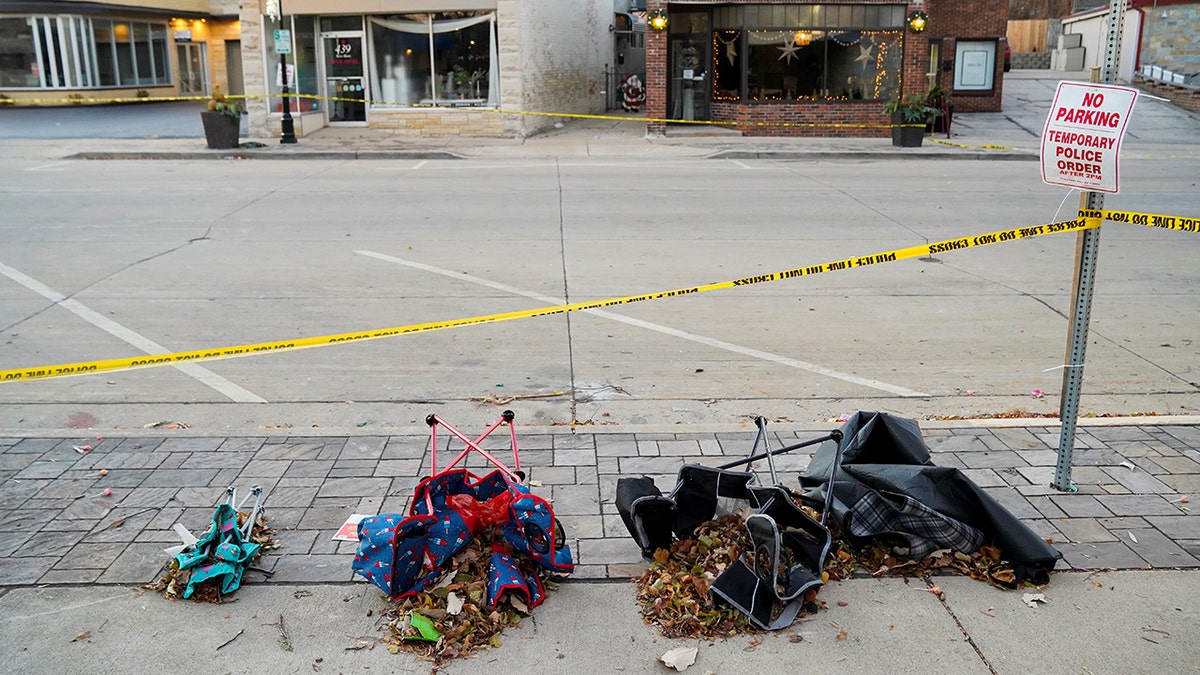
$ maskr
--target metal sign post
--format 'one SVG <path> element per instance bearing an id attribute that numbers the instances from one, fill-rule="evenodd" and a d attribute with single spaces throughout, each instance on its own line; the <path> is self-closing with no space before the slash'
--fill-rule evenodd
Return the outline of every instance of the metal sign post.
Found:
<path id="1" fill-rule="evenodd" d="M 1073 306 L 1066 352 L 1060 407 L 1061 430 L 1053 488 L 1063 491 L 1075 491 L 1070 475 L 1089 326 L 1091 304 L 1100 233 L 1100 227 L 1079 232 L 1077 237 L 1073 300 Z M 1093 70 L 1091 81 L 1110 84 L 1115 82 L 1125 0 L 1110 0 L 1105 56 L 1102 68 Z M 1081 192 L 1080 207 L 1091 210 L 1103 209 L 1104 196 L 1101 192 Z"/>

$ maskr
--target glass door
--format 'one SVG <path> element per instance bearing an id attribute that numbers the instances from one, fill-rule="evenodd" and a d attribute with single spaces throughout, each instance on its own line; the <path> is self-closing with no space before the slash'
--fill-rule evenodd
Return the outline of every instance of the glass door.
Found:
<path id="1" fill-rule="evenodd" d="M 361 31 L 331 34 L 322 33 L 324 57 L 326 94 L 330 100 L 328 110 L 330 125 L 365 126 L 367 93 L 363 52 L 363 35 Z"/>
<path id="2" fill-rule="evenodd" d="M 706 66 L 711 60 L 707 35 L 671 35 L 668 55 L 670 78 L 668 88 L 668 118 L 680 120 L 709 120 L 709 79 Z"/>
<path id="3" fill-rule="evenodd" d="M 180 93 L 184 96 L 203 96 L 209 94 L 208 85 L 208 73 L 205 50 L 206 45 L 201 43 L 176 42 L 180 87 Z"/>

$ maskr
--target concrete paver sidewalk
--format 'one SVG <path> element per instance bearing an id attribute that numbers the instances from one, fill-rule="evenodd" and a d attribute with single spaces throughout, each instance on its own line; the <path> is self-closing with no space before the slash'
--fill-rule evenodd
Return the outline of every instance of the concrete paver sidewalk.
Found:
<path id="1" fill-rule="evenodd" d="M 2 657 L 22 672 L 72 671 L 86 662 L 101 672 L 114 672 L 129 657 L 160 673 L 189 658 L 204 658 L 231 672 L 366 669 L 416 673 L 429 666 L 373 646 L 385 600 L 349 571 L 355 544 L 329 539 L 349 514 L 404 510 L 418 477 L 430 471 L 427 436 L 213 438 L 158 434 L 147 437 L 0 438 L 0 605 L 7 636 Z M 1200 589 L 1200 519 L 1182 499 L 1200 486 L 1200 424 L 1087 425 L 1079 432 L 1073 477 L 1079 492 L 1064 494 L 1046 486 L 1053 472 L 1057 427 L 926 423 L 924 433 L 937 464 L 958 467 L 1064 553 L 1066 567 L 1093 571 L 1056 573 L 1047 589 L 1048 606 L 1025 607 L 1018 591 L 1005 592 L 965 578 L 938 577 L 944 600 L 923 592 L 921 580 L 859 579 L 829 585 L 820 595 L 829 608 L 777 635 L 701 644 L 700 667 L 722 673 L 760 667 L 775 673 L 784 657 L 809 665 L 876 664 L 891 670 L 976 672 L 1185 670 L 1196 667 L 1188 646 L 1200 638 L 1195 608 L 1181 601 Z M 522 460 L 537 493 L 552 498 L 579 565 L 574 576 L 519 629 L 506 634 L 504 648 L 446 667 L 447 672 L 493 672 L 501 666 L 545 673 L 559 670 L 656 672 L 654 658 L 674 646 L 697 643 L 664 639 L 639 620 L 629 580 L 646 568 L 612 505 L 616 478 L 646 473 L 668 487 L 682 461 L 718 464 L 748 452 L 753 432 L 696 433 L 661 430 L 633 433 L 517 429 Z M 233 605 L 219 607 L 169 602 L 135 588 L 153 579 L 168 557 L 162 549 L 179 541 L 171 528 L 177 522 L 201 531 L 230 483 L 245 489 L 255 482 L 268 488 L 268 513 L 282 547 L 260 561 L 272 576 L 250 571 Z M 777 458 L 784 479 L 794 484 L 809 455 L 788 453 Z M 823 433 L 804 429 L 771 429 L 773 448 Z M 290 631 L 294 651 L 278 652 L 280 616 Z M 1082 638 L 1102 631 L 1108 636 L 1103 646 Z"/>
<path id="2" fill-rule="evenodd" d="M 427 436 L 210 438 L 184 436 L 0 439 L 0 557 L 0 584 L 93 583 L 140 584 L 151 579 L 165 558 L 161 549 L 178 541 L 171 527 L 177 522 L 202 531 L 229 486 L 266 488 L 268 511 L 283 548 L 266 558 L 263 566 L 274 574 L 269 583 L 351 581 L 349 561 L 356 545 L 329 539 L 349 515 L 405 511 L 415 483 L 431 470 Z M 1072 476 L 1079 492 L 1064 494 L 1050 487 L 1056 461 L 1057 427 L 928 427 L 924 430 L 936 464 L 960 468 L 1005 507 L 1062 550 L 1067 564 L 1083 568 L 1142 569 L 1200 567 L 1200 519 L 1183 500 L 1200 487 L 1200 425 L 1085 427 L 1079 435 Z M 577 558 L 576 579 L 624 579 L 645 568 L 614 507 L 615 484 L 619 476 L 648 475 L 669 490 L 682 462 L 717 464 L 745 455 L 752 443 L 753 433 L 525 433 L 518 428 L 522 462 L 539 494 L 551 498 Z M 794 486 L 810 455 L 788 453 L 777 460 L 784 481 Z M 822 431 L 772 430 L 774 448 L 821 435 Z M 82 456 L 73 447 L 92 445 Z"/>

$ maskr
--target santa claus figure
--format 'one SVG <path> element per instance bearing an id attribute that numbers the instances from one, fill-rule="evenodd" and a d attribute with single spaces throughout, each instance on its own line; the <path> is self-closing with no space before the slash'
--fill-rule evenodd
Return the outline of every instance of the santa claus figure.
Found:
<path id="1" fill-rule="evenodd" d="M 631 74 L 620 84 L 620 89 L 623 95 L 622 106 L 625 111 L 636 112 L 640 110 L 640 106 L 645 100 L 645 89 L 639 77 L 635 74 Z"/>

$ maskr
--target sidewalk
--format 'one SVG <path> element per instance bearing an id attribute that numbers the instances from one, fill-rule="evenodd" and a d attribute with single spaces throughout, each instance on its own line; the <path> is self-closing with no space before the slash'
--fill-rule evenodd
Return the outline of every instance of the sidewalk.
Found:
<path id="1" fill-rule="evenodd" d="M 22 673 L 80 669 L 85 661 L 115 673 L 121 655 L 131 655 L 159 673 L 188 658 L 213 658 L 221 670 L 277 672 L 308 670 L 427 671 L 409 655 L 351 649 L 378 632 L 374 619 L 386 602 L 349 571 L 355 544 L 329 540 L 349 514 L 403 511 L 418 477 L 430 472 L 427 435 L 351 437 L 274 436 L 247 438 L 189 437 L 180 432 L 118 438 L 0 438 L 0 556 L 0 603 L 6 640 L 0 656 Z M 1059 427 L 1022 421 L 932 422 L 921 425 L 936 464 L 958 467 L 1064 554 L 1062 569 L 1131 570 L 1098 574 L 1060 572 L 1046 588 L 1048 607 L 1026 608 L 1018 591 L 1005 592 L 965 578 L 938 578 L 946 603 L 924 592 L 922 581 L 858 579 L 829 585 L 821 594 L 830 609 L 794 626 L 789 635 L 771 635 L 755 650 L 747 637 L 701 646 L 700 672 L 743 672 L 756 665 L 772 671 L 781 653 L 811 665 L 874 662 L 895 671 L 1179 671 L 1196 667 L 1188 647 L 1200 639 L 1197 608 L 1181 600 L 1200 591 L 1200 518 L 1182 498 L 1200 490 L 1200 420 L 1085 420 L 1079 431 L 1072 475 L 1079 492 L 1067 494 L 1048 487 L 1054 471 Z M 685 460 L 715 465 L 748 452 L 754 433 L 748 429 L 695 433 L 683 428 L 617 433 L 588 429 L 518 429 L 522 462 L 536 493 L 552 498 L 577 561 L 576 573 L 499 649 L 445 669 L 449 672 L 492 672 L 503 664 L 543 673 L 574 667 L 586 672 L 654 672 L 662 667 L 651 659 L 681 642 L 659 637 L 637 617 L 630 580 L 646 568 L 612 504 L 618 476 L 651 474 L 662 487 L 673 485 L 675 471 Z M 202 531 L 229 484 L 245 489 L 256 483 L 267 489 L 270 522 L 282 547 L 260 561 L 272 576 L 249 572 L 233 606 L 213 607 L 171 602 L 132 590 L 153 579 L 167 557 L 161 549 L 179 542 L 171 527 L 177 522 Z M 772 448 L 819 435 L 825 430 L 772 426 Z M 788 453 L 777 460 L 790 485 L 809 456 Z M 279 617 L 284 617 L 297 651 L 285 655 L 276 651 Z M 247 634 L 215 656 L 213 650 L 241 628 Z M 1080 644 L 1083 636 L 1105 634 L 1107 644 Z M 73 446 L 92 445 L 82 456 Z"/>
<path id="2" fill-rule="evenodd" d="M 52 159 L 288 159 L 371 160 L 609 158 L 646 159 L 689 158 L 730 159 L 887 159 L 1038 160 L 1041 132 L 1059 80 L 1088 81 L 1088 72 L 1013 71 L 1005 75 L 1003 111 L 987 113 L 957 112 L 952 119 L 950 139 L 942 132 L 927 137 L 921 148 L 893 147 L 889 138 L 804 138 L 744 137 L 712 125 L 671 124 L 665 137 L 647 137 L 644 117 L 613 111 L 595 119 L 563 118 L 561 126 L 527 138 L 414 138 L 392 135 L 382 130 L 359 128 L 325 128 L 299 139 L 295 145 L 280 145 L 278 139 L 242 138 L 264 146 L 231 150 L 207 150 L 197 120 L 195 138 L 37 138 L 0 140 L 8 155 Z M 1138 102 L 1126 136 L 1122 155 L 1128 158 L 1200 157 L 1200 117 L 1160 99 L 1142 96 Z"/>

